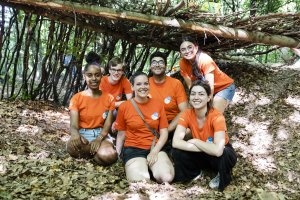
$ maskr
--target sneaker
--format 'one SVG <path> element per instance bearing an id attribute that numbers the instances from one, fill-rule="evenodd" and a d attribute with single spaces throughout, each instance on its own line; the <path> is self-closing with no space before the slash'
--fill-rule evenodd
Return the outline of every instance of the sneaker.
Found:
<path id="1" fill-rule="evenodd" d="M 218 173 L 216 177 L 212 179 L 209 183 L 209 187 L 212 189 L 217 189 L 219 187 L 220 179 L 220 174 Z"/>
<path id="2" fill-rule="evenodd" d="M 200 174 L 193 179 L 193 181 L 197 181 L 199 179 L 203 176 L 203 172 L 201 171 L 200 170 Z"/>

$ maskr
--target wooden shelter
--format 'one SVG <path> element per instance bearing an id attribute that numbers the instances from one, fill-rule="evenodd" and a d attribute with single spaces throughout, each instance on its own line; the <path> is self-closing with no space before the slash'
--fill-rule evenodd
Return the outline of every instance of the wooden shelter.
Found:
<path id="1" fill-rule="evenodd" d="M 216 52 L 223 52 L 229 50 L 240 48 L 244 48 L 258 44 L 274 45 L 282 47 L 300 48 L 300 13 L 275 13 L 262 16 L 242 18 L 244 13 L 236 13 L 235 15 L 225 16 L 201 12 L 198 7 L 186 6 L 183 0 L 173 6 L 170 0 L 163 1 L 164 3 L 155 2 L 151 4 L 146 1 L 111 1 L 85 0 L 81 1 L 71 0 L 56 0 L 52 1 L 38 0 L 2 0 L 0 4 L 24 10 L 26 12 L 34 13 L 40 15 L 65 23 L 83 27 L 92 30 L 134 43 L 144 44 L 148 46 L 157 47 L 173 50 L 178 50 L 182 36 L 188 34 L 195 36 L 204 50 Z"/>

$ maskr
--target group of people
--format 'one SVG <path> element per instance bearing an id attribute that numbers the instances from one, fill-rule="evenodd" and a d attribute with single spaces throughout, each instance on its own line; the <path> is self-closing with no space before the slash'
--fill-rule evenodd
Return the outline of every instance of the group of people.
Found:
<path id="1" fill-rule="evenodd" d="M 98 60 L 90 59 L 84 70 L 84 78 L 87 85 L 87 89 L 74 95 L 70 102 L 70 123 L 71 137 L 67 144 L 67 150 L 72 157 L 79 158 L 90 158 L 100 165 L 107 166 L 113 164 L 119 158 L 123 159 L 127 180 L 132 181 L 137 181 L 155 179 L 158 183 L 171 182 L 184 182 L 192 180 L 201 174 L 202 169 L 210 169 L 216 172 L 216 177 L 211 180 L 209 184 L 210 188 L 218 188 L 221 192 L 232 181 L 231 172 L 237 160 L 237 156 L 229 141 L 225 120 L 222 114 L 234 96 L 235 90 L 234 80 L 221 71 L 209 55 L 200 50 L 196 42 L 187 36 L 180 45 L 180 51 L 182 58 L 179 63 L 181 73 L 189 90 L 187 97 L 183 84 L 178 80 L 166 75 L 167 57 L 163 52 L 155 52 L 150 57 L 150 70 L 152 75 L 149 79 L 147 74 L 139 71 L 132 75 L 130 81 L 124 76 L 124 64 L 120 58 L 112 58 L 108 64 L 109 75 L 102 77 L 103 71 Z M 115 146 L 111 134 L 112 124 L 114 129 L 118 131 Z"/>

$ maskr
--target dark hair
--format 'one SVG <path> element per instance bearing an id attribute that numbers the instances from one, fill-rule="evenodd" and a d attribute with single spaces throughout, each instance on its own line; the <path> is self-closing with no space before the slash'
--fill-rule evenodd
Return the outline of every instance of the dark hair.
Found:
<path id="1" fill-rule="evenodd" d="M 122 64 L 122 68 L 124 68 L 124 64 L 125 65 L 122 59 L 118 57 L 116 57 L 112 58 L 108 63 L 108 66 L 109 68 L 113 66 L 115 66 L 119 64 Z"/>
<path id="2" fill-rule="evenodd" d="M 99 55 L 93 51 L 90 51 L 86 56 L 85 60 L 86 60 L 87 63 L 96 63 L 94 62 L 98 63 L 99 66 L 101 63 L 101 59 L 100 55 Z"/>
<path id="3" fill-rule="evenodd" d="M 204 78 L 202 74 L 200 69 L 199 68 L 200 61 L 199 56 L 200 58 L 201 51 L 202 50 L 198 49 L 197 54 L 196 52 L 194 63 L 193 61 L 191 68 L 192 66 L 192 72 L 194 76 L 198 79 L 203 80 Z M 193 37 L 189 35 L 182 37 L 182 41 L 181 45 L 184 42 L 190 42 L 194 44 L 194 45 L 198 45 L 198 44 L 197 40 Z"/>
<path id="4" fill-rule="evenodd" d="M 192 84 L 189 90 L 189 101 L 190 99 L 190 95 L 192 90 L 195 86 L 199 86 L 203 87 L 209 97 L 211 94 L 211 88 L 208 81 L 204 80 L 195 80 Z M 208 110 L 212 107 L 212 98 L 207 104 Z"/>
<path id="5" fill-rule="evenodd" d="M 139 76 L 146 76 L 148 78 L 147 74 L 142 71 L 138 71 L 134 73 L 130 78 L 130 82 L 133 86 L 134 84 L 135 78 Z"/>
<path id="6" fill-rule="evenodd" d="M 100 63 L 94 62 L 91 63 L 87 63 L 84 68 L 84 74 L 88 69 L 89 67 L 93 65 L 98 67 L 100 70 L 102 75 L 101 66 L 98 64 Z"/>
<path id="7" fill-rule="evenodd" d="M 191 35 L 186 35 L 182 37 L 182 42 L 181 43 L 185 42 L 186 41 L 190 42 L 196 45 L 198 45 L 198 43 L 197 39 L 194 39 L 196 38 L 191 36 Z"/>
<path id="8" fill-rule="evenodd" d="M 101 72 L 102 74 L 102 70 L 101 69 L 103 68 L 99 65 L 101 64 L 101 59 L 100 55 L 99 55 L 93 51 L 90 51 L 86 56 L 85 60 L 86 60 L 87 63 L 84 68 L 84 72 L 86 72 L 88 70 L 89 66 L 94 65 L 99 67 L 101 71 Z"/>
<path id="9" fill-rule="evenodd" d="M 163 58 L 163 59 L 165 63 L 166 66 L 167 64 L 167 55 L 165 53 L 158 51 L 155 52 L 150 55 L 150 65 L 152 60 L 154 57 L 159 57 Z"/>

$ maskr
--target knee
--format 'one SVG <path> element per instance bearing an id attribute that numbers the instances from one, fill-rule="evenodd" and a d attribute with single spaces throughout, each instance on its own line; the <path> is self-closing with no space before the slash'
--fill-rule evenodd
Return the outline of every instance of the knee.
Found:
<path id="1" fill-rule="evenodd" d="M 160 183 L 171 183 L 173 181 L 174 177 L 175 176 L 171 173 L 165 173 L 159 176 L 157 176 L 153 175 L 157 182 Z"/>
<path id="2" fill-rule="evenodd" d="M 186 152 L 181 150 L 174 148 L 173 147 L 171 155 L 174 161 L 181 161 L 184 157 L 185 153 Z"/>
<path id="3" fill-rule="evenodd" d="M 95 153 L 94 159 L 97 163 L 97 164 L 101 165 L 106 166 L 113 164 L 115 161 L 116 163 L 117 157 L 117 152 L 112 148 L 108 148 L 102 149 L 100 148 L 96 154 Z"/>
<path id="4" fill-rule="evenodd" d="M 222 155 L 221 158 L 225 159 L 226 162 L 232 166 L 234 166 L 236 164 L 237 160 L 237 156 L 234 150 L 230 148 L 226 147 L 225 147 Z"/>
<path id="5" fill-rule="evenodd" d="M 71 146 L 69 142 L 68 142 L 66 146 L 66 149 L 70 156 L 76 158 L 80 158 L 80 152 L 76 150 Z"/>
<path id="6" fill-rule="evenodd" d="M 148 174 L 141 174 L 133 176 L 130 176 L 126 174 L 127 179 L 129 182 L 133 182 L 148 181 L 146 182 L 150 181 L 150 175 Z"/>

